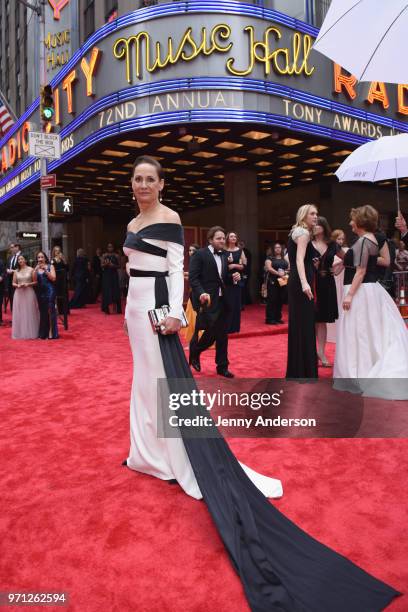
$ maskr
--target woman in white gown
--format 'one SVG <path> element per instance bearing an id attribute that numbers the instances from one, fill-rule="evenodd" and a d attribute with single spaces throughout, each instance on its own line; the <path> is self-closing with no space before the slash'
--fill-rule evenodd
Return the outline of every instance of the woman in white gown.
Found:
<path id="1" fill-rule="evenodd" d="M 170 389 L 175 378 L 191 389 L 196 388 L 177 333 L 180 328 L 183 291 L 183 232 L 177 214 L 159 203 L 159 195 L 163 187 L 162 168 L 156 160 L 143 155 L 136 160 L 133 168 L 132 185 L 140 212 L 129 224 L 124 250 L 129 259 L 130 280 L 125 319 L 134 361 L 134 373 L 131 398 L 131 446 L 128 459 L 124 462 L 129 468 L 166 480 L 176 479 L 186 493 L 197 499 L 203 498 L 243 585 L 251 609 L 257 612 L 280 610 L 288 612 L 339 612 L 383 609 L 398 593 L 349 561 L 307 535 L 270 504 L 264 494 L 276 496 L 281 494 L 280 482 L 260 475 L 239 464 L 225 441 L 213 425 L 210 436 L 203 430 L 200 437 L 192 438 L 180 427 L 181 438 L 159 438 L 157 430 L 158 378 L 166 379 Z M 161 333 L 152 332 L 147 311 L 165 305 L 170 305 L 170 315 L 162 322 Z M 191 404 L 183 409 L 189 417 L 208 415 L 205 407 Z"/>
<path id="2" fill-rule="evenodd" d="M 342 308 L 337 328 L 337 341 L 334 368 L 335 388 L 363 394 L 363 396 L 399 400 L 408 399 L 408 330 L 393 300 L 382 286 L 377 282 L 377 259 L 379 252 L 378 244 L 374 235 L 378 222 L 378 212 L 371 206 L 367 205 L 351 210 L 351 229 L 360 237 L 345 255 L 344 262 L 345 269 Z"/>
<path id="3" fill-rule="evenodd" d="M 40 317 L 38 303 L 33 287 L 37 284 L 34 278 L 34 271 L 32 267 L 28 266 L 24 255 L 19 255 L 17 262 L 17 269 L 13 275 L 13 286 L 15 290 L 13 303 L 12 320 L 12 339 L 35 339 L 39 337 L 39 329 Z"/>

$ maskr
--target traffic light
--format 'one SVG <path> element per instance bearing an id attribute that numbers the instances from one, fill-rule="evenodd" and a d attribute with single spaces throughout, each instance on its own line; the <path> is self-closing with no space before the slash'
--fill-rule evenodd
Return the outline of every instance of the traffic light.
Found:
<path id="1" fill-rule="evenodd" d="M 54 105 L 54 101 L 52 89 L 51 85 L 46 85 L 41 88 L 40 105 L 40 115 L 42 120 L 47 122 L 51 121 L 53 117 L 55 112 Z"/>

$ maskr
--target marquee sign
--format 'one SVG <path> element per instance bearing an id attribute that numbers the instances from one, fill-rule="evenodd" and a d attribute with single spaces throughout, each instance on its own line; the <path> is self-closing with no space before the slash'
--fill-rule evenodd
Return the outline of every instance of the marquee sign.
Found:
<path id="1" fill-rule="evenodd" d="M 239 2 L 230 2 L 228 15 L 224 14 L 215 2 L 207 2 L 205 12 L 202 3 L 191 0 L 186 11 L 185 3 L 157 6 L 132 13 L 108 24 L 95 33 L 61 70 L 53 81 L 56 129 L 60 130 L 62 159 L 50 164 L 51 171 L 93 143 L 113 134 L 151 125 L 206 120 L 247 120 L 265 122 L 356 143 L 398 131 L 408 131 L 408 85 L 392 86 L 377 82 L 357 84 L 353 77 L 311 48 L 316 29 L 278 13 Z M 35 179 L 35 161 L 28 157 L 27 136 L 29 123 L 39 124 L 37 104 L 21 118 L 7 140 L 0 141 L 1 159 L 0 200 Z"/>

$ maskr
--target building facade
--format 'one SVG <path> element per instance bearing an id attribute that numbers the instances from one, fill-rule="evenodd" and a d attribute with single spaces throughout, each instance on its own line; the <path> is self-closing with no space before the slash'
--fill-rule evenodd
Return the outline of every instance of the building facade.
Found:
<path id="1" fill-rule="evenodd" d="M 354 148 L 373 138 L 408 130 L 408 87 L 375 83 L 357 83 L 353 77 L 311 48 L 318 29 L 298 16 L 309 17 L 317 5 L 291 3 L 295 16 L 268 8 L 268 2 L 201 1 L 158 3 L 135 10 L 131 2 L 78 2 L 77 35 L 83 43 L 51 77 L 56 107 L 54 131 L 61 133 L 62 158 L 48 163 L 48 171 L 57 175 L 57 187 L 49 195 L 62 194 L 74 200 L 74 214 L 64 220 L 64 232 L 71 255 L 80 246 L 90 252 L 110 239 L 120 245 L 126 225 L 135 212 L 130 189 L 130 174 L 134 156 L 144 153 L 156 156 L 164 167 L 167 175 L 164 202 L 179 211 L 186 229 L 187 242 L 205 242 L 206 228 L 217 223 L 239 232 L 256 256 L 271 239 L 285 240 L 299 204 L 315 201 L 334 227 L 347 227 L 349 206 L 369 200 L 380 209 L 385 229 L 391 228 L 396 199 L 390 184 L 375 186 L 339 184 L 333 172 Z M 39 162 L 28 153 L 28 132 L 39 123 L 38 99 L 30 105 L 1 143 L 0 219 L 12 221 L 39 221 Z M 50 69 L 65 59 L 61 30 L 52 36 L 58 51 L 50 60 Z M 403 206 L 407 183 L 401 185 Z M 50 219 L 61 222 L 57 214 Z"/>

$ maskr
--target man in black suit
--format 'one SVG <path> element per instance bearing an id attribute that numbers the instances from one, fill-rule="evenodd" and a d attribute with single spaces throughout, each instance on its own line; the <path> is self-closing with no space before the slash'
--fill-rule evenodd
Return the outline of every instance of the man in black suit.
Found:
<path id="1" fill-rule="evenodd" d="M 398 216 L 396 219 L 395 227 L 401 232 L 401 239 L 405 244 L 408 249 L 408 229 L 406 220 L 402 215 L 400 212 Z"/>
<path id="2" fill-rule="evenodd" d="M 11 311 L 12 310 L 13 302 L 14 291 L 13 282 L 13 276 L 14 272 L 17 268 L 17 262 L 18 258 L 21 253 L 21 246 L 17 243 L 10 244 L 10 249 L 11 255 L 7 261 L 7 273 L 8 277 L 7 281 L 8 285 L 8 293 L 10 304 Z"/>
<path id="3" fill-rule="evenodd" d="M 219 226 L 214 226 L 208 231 L 207 238 L 209 243 L 207 247 L 198 250 L 190 260 L 189 273 L 189 280 L 192 291 L 192 305 L 197 314 L 195 331 L 190 343 L 190 357 L 189 362 L 196 371 L 201 371 L 200 354 L 216 342 L 216 356 L 217 374 L 229 378 L 234 376 L 228 369 L 228 351 L 227 314 L 229 307 L 225 297 L 225 285 L 229 283 L 238 282 L 241 275 L 237 272 L 233 274 L 228 272 L 227 254 L 224 250 L 225 242 L 225 230 Z M 199 330 L 204 330 L 202 337 L 198 339 Z"/>

